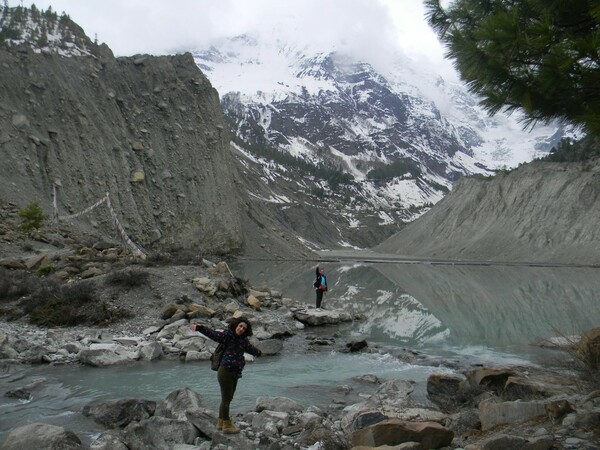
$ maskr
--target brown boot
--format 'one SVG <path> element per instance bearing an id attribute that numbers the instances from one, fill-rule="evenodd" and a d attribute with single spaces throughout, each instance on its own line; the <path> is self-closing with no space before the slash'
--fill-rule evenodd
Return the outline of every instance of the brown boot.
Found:
<path id="1" fill-rule="evenodd" d="M 240 431 L 233 423 L 231 420 L 223 420 L 223 432 L 226 434 L 232 434 L 239 433 Z"/>
<path id="2" fill-rule="evenodd" d="M 223 428 L 223 420 L 219 418 L 216 426 L 217 430 L 222 430 Z"/>

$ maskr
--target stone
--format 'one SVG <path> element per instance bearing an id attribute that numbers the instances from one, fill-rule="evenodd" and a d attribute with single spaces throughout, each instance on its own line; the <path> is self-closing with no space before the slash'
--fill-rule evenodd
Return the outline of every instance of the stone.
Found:
<path id="1" fill-rule="evenodd" d="M 363 429 L 352 432 L 352 445 L 357 446 L 361 445 L 375 447 L 386 445 L 391 446 L 409 442 L 419 442 L 424 448 L 431 449 L 450 445 L 455 434 L 450 430 L 437 423 L 431 422 L 407 422 L 396 419 L 388 419 Z"/>
<path id="2" fill-rule="evenodd" d="M 465 379 L 466 378 L 462 377 L 444 374 L 433 374 L 428 377 L 427 384 L 427 393 L 431 396 L 437 396 L 450 397 L 455 396 L 459 393 L 461 386 Z"/>
<path id="3" fill-rule="evenodd" d="M 156 402 L 148 400 L 128 399 L 121 399 L 119 400 L 99 400 L 91 402 L 84 406 L 82 411 L 83 415 L 93 418 L 97 422 L 108 428 L 122 428 L 133 422 L 138 422 L 153 416 L 156 410 Z"/>
<path id="4" fill-rule="evenodd" d="M 257 397 L 256 402 L 255 411 L 260 412 L 266 410 L 283 412 L 290 413 L 296 411 L 302 411 L 304 408 L 304 406 L 296 401 L 286 397 Z"/>
<path id="5" fill-rule="evenodd" d="M 33 423 L 11 430 L 0 449 L 1 450 L 20 450 L 43 449 L 78 450 L 84 448 L 79 438 L 72 432 L 62 427 L 41 423 Z"/>
<path id="6" fill-rule="evenodd" d="M 479 405 L 479 411 L 481 423 L 481 427 L 483 431 L 490 429 L 499 424 L 510 424 L 522 422 L 541 416 L 547 415 L 545 402 L 536 401 L 528 402 L 516 401 L 504 402 L 500 401 L 496 398 L 491 398 L 482 401 Z"/>
<path id="7" fill-rule="evenodd" d="M 258 298 L 253 295 L 249 295 L 247 299 L 247 304 L 251 307 L 256 310 L 260 310 L 261 306 L 261 302 Z"/>
<path id="8" fill-rule="evenodd" d="M 192 390 L 186 387 L 177 389 L 169 394 L 165 400 L 161 402 L 156 413 L 156 415 L 162 416 L 173 419 L 186 420 L 186 413 L 190 411 L 196 411 L 201 409 L 202 400 L 199 394 Z"/>

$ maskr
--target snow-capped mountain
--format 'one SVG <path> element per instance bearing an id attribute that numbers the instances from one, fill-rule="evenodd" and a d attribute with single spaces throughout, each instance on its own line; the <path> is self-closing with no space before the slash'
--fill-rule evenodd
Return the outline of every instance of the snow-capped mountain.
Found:
<path id="1" fill-rule="evenodd" d="M 246 34 L 194 54 L 196 62 L 221 95 L 221 102 L 237 136 L 250 145 L 272 147 L 315 165 L 324 164 L 352 175 L 355 194 L 374 208 L 388 210 L 395 219 L 412 220 L 426 207 L 442 198 L 456 179 L 469 174 L 491 174 L 497 167 L 511 167 L 547 153 L 562 135 L 564 130 L 557 126 L 542 126 L 524 132 L 516 117 L 496 116 L 491 118 L 477 105 L 477 101 L 460 82 L 448 82 L 399 55 L 391 55 L 387 65 L 377 67 L 344 53 L 316 51 L 291 46 L 281 41 L 264 43 Z"/>

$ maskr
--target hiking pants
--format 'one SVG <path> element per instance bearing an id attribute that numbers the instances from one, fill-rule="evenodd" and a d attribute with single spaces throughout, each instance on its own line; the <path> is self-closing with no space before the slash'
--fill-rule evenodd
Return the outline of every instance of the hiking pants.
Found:
<path id="1" fill-rule="evenodd" d="M 322 302 L 324 291 L 319 289 L 316 289 L 316 308 L 320 308 Z"/>
<path id="2" fill-rule="evenodd" d="M 223 420 L 230 420 L 230 404 L 233 399 L 237 384 L 237 380 L 226 367 L 220 366 L 217 373 L 217 378 L 220 386 L 221 394 L 221 401 L 219 411 L 219 418 Z"/>

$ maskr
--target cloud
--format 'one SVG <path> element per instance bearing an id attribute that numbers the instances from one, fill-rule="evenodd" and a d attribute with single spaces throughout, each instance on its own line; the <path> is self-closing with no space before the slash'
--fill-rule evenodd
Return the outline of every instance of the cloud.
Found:
<path id="1" fill-rule="evenodd" d="M 281 0 L 179 0 L 175 2 L 160 0 L 36 0 L 35 5 L 46 10 L 50 4 L 57 13 L 65 11 L 93 39 L 97 36 L 99 42 L 106 42 L 118 57 L 139 53 L 164 54 L 204 48 L 217 40 L 247 33 L 257 35 L 264 39 L 283 39 L 295 46 L 323 50 L 336 49 L 346 51 L 375 64 L 382 64 L 394 53 L 401 51 L 408 55 L 431 60 L 435 64 L 450 66 L 442 60 L 442 50 L 433 32 L 425 23 L 423 4 L 417 0 L 303 0 L 299 1 Z"/>

